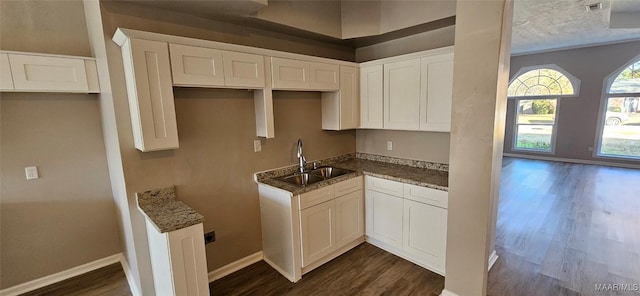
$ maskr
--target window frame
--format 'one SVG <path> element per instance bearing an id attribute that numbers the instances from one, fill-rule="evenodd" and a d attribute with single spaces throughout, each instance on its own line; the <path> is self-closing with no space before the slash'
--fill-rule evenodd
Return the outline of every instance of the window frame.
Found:
<path id="1" fill-rule="evenodd" d="M 608 159 L 613 159 L 637 162 L 640 162 L 640 156 L 627 156 L 615 155 L 601 154 L 602 142 L 605 125 L 607 107 L 609 98 L 616 97 L 640 97 L 640 93 L 609 93 L 611 86 L 617 77 L 627 68 L 631 65 L 640 62 L 640 55 L 638 55 L 629 60 L 610 74 L 604 78 L 598 116 L 597 126 L 592 155 L 593 158 Z"/>
<path id="2" fill-rule="evenodd" d="M 525 97 L 521 96 L 519 97 L 514 97 L 515 103 L 515 117 L 513 130 L 514 130 L 512 150 L 513 151 L 531 152 L 551 155 L 555 154 L 556 143 L 557 129 L 557 124 L 559 112 L 560 104 L 560 97 L 555 96 L 553 97 L 542 97 L 538 96 L 534 97 Z M 536 100 L 556 100 L 555 114 L 555 118 L 552 127 L 552 132 L 550 144 L 551 146 L 549 151 L 542 150 L 530 148 L 523 148 L 517 147 L 518 139 L 518 131 L 519 125 L 537 125 L 546 126 L 550 124 L 518 124 L 518 117 L 520 113 L 520 101 L 527 100 L 533 101 Z"/>
<path id="3" fill-rule="evenodd" d="M 547 69 L 554 70 L 564 75 L 568 79 L 572 86 L 573 90 L 573 94 L 556 94 L 541 96 L 507 96 L 508 99 L 513 99 L 515 102 L 515 114 L 513 126 L 512 147 L 512 151 L 519 152 L 536 153 L 548 155 L 555 155 L 558 124 L 560 113 L 561 98 L 568 97 L 577 97 L 580 95 L 581 81 L 576 77 L 556 64 L 544 64 L 542 65 L 537 65 L 522 67 L 511 77 L 507 86 L 508 89 L 516 79 L 523 74 L 533 70 Z M 520 124 L 518 122 L 518 117 L 520 113 L 519 107 L 521 100 L 546 100 L 556 100 L 555 119 L 552 127 L 551 144 L 551 148 L 549 151 L 527 148 L 521 148 L 517 147 L 518 139 L 518 128 Z"/>

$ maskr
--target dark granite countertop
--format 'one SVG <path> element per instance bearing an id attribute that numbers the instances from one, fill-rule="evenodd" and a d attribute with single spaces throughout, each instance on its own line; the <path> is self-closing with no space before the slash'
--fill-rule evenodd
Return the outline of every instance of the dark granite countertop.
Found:
<path id="1" fill-rule="evenodd" d="M 289 167 L 262 172 L 256 174 L 256 181 L 268 185 L 288 191 L 295 195 L 303 193 L 352 178 L 363 175 L 369 175 L 375 177 L 431 188 L 439 190 L 448 191 L 448 165 L 420 161 L 403 159 L 359 153 L 356 158 L 354 154 L 340 156 L 319 161 L 317 165 L 329 165 L 354 171 L 355 172 L 302 187 L 294 185 L 273 178 L 290 174 L 296 171 L 296 166 Z"/>
<path id="2" fill-rule="evenodd" d="M 169 187 L 171 188 L 157 189 L 136 193 L 138 206 L 143 213 L 151 222 L 160 233 L 170 232 L 191 226 L 200 223 L 204 222 L 204 217 L 185 204 L 175 199 L 175 187 Z"/>

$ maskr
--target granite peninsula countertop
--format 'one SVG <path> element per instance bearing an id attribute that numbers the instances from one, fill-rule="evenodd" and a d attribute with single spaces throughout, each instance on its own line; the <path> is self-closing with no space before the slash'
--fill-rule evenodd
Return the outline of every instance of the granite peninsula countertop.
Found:
<path id="1" fill-rule="evenodd" d="M 204 217 L 185 204 L 176 199 L 174 186 L 168 188 L 148 190 L 140 193 L 136 193 L 138 207 L 142 212 L 160 233 L 170 232 L 191 226 L 200 223 L 204 222 Z"/>
<path id="2" fill-rule="evenodd" d="M 366 175 L 430 188 L 439 190 L 448 191 L 448 166 L 444 164 L 374 155 L 361 153 L 349 154 L 323 160 L 317 161 L 318 166 L 329 165 L 354 171 L 355 172 L 302 187 L 296 186 L 273 178 L 275 178 L 296 172 L 297 166 L 288 167 L 262 172 L 256 174 L 256 181 L 268 185 L 288 191 L 295 195 L 303 193 L 359 176 Z"/>

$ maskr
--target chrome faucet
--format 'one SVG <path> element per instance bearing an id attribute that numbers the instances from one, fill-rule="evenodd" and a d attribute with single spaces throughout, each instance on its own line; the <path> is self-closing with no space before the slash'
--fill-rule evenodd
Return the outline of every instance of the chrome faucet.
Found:
<path id="1" fill-rule="evenodd" d="M 299 159 L 299 172 L 301 172 L 301 173 L 305 171 L 306 160 L 304 156 L 303 157 L 302 140 L 300 139 L 298 139 L 297 146 L 297 156 Z"/>

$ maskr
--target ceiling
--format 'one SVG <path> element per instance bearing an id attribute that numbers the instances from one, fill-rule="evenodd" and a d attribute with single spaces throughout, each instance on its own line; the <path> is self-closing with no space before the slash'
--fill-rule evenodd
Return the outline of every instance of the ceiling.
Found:
<path id="1" fill-rule="evenodd" d="M 183 12 L 204 17 L 220 18 L 245 25 L 258 27 L 283 33 L 359 47 L 381 42 L 446 26 L 455 24 L 455 0 L 240 0 L 127 0 L 134 2 Z M 514 0 L 514 12 L 512 36 L 512 54 L 516 55 L 569 48 L 581 47 L 635 40 L 640 40 L 640 0 Z M 337 33 L 328 33 L 324 28 L 345 32 L 353 27 L 358 28 L 366 26 L 379 28 L 377 33 L 363 34 L 356 38 L 352 36 L 341 36 Z M 601 3 L 601 9 L 588 11 L 585 6 Z M 390 30 L 382 30 L 382 25 L 388 26 Z M 270 17 L 261 17 L 262 13 Z M 336 2 L 343 3 L 336 6 Z M 378 17 L 372 18 L 375 13 Z"/>
<path id="2" fill-rule="evenodd" d="M 617 20 L 616 12 L 623 12 L 623 17 L 629 17 L 633 20 L 640 20 L 640 0 L 514 0 L 514 13 L 512 37 L 512 54 L 521 54 L 567 48 L 579 47 L 635 40 L 640 40 L 640 23 L 634 28 L 610 28 L 610 20 Z M 587 12 L 586 6 L 602 2 L 602 9 Z M 613 7 L 614 15 L 610 15 Z"/>

